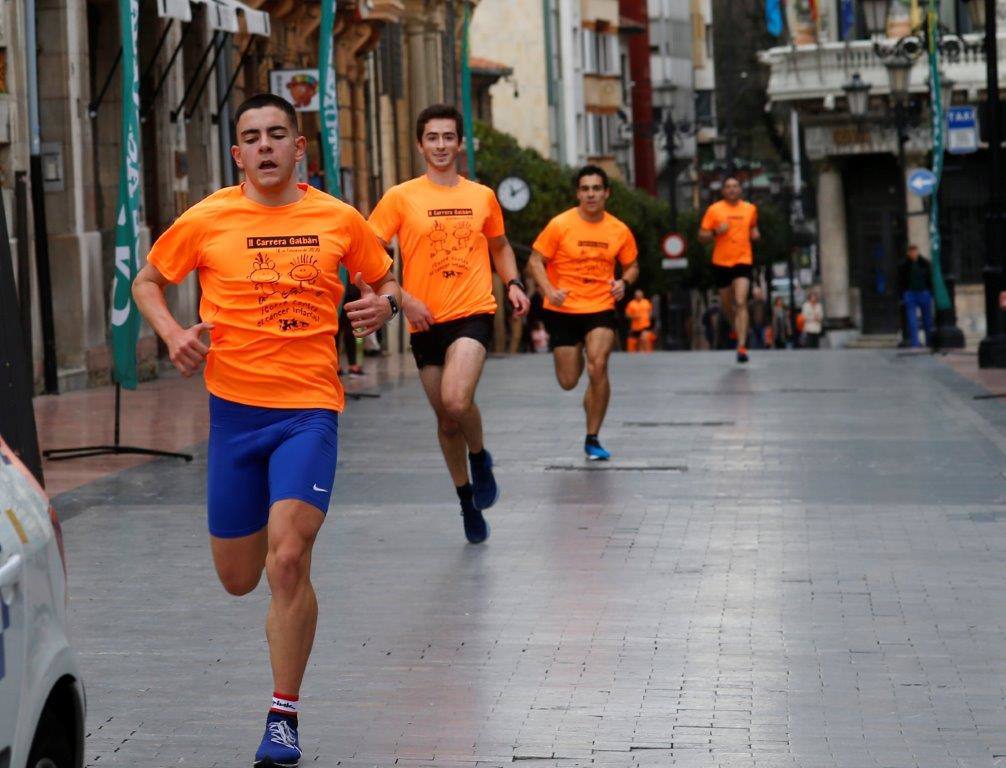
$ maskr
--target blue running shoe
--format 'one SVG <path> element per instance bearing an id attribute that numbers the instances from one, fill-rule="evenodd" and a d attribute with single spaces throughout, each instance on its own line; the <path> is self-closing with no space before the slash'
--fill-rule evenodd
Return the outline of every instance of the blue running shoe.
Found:
<path id="1" fill-rule="evenodd" d="M 462 514 L 465 534 L 469 543 L 476 544 L 482 543 L 490 536 L 490 526 L 480 511 L 472 506 L 462 503 Z"/>
<path id="2" fill-rule="evenodd" d="M 586 442 L 584 448 L 587 459 L 591 461 L 608 461 L 611 457 L 611 453 L 602 447 L 599 442 Z"/>
<path id="3" fill-rule="evenodd" d="M 255 756 L 254 768 L 294 768 L 298 765 L 302 755 L 299 745 L 296 721 L 275 713 L 270 713 L 267 718 L 265 734 Z"/>
<path id="4" fill-rule="evenodd" d="M 481 459 L 469 455 L 469 460 L 472 476 L 473 504 L 476 509 L 482 511 L 486 510 L 493 506 L 499 498 L 500 490 L 493 473 L 493 465 L 492 456 L 487 450 L 483 450 Z"/>

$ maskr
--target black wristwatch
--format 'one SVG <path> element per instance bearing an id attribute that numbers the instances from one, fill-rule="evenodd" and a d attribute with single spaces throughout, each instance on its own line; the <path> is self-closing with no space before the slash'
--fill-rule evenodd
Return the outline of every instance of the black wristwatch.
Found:
<path id="1" fill-rule="evenodd" d="M 388 320 L 392 319 L 398 315 L 400 310 L 398 303 L 394 296 L 390 294 L 384 294 L 385 298 L 387 299 L 389 304 L 391 308 L 391 315 Z"/>
<path id="2" fill-rule="evenodd" d="M 521 291 L 526 293 L 526 289 L 524 283 L 518 278 L 509 280 L 507 284 L 507 288 L 515 286 L 521 289 Z"/>

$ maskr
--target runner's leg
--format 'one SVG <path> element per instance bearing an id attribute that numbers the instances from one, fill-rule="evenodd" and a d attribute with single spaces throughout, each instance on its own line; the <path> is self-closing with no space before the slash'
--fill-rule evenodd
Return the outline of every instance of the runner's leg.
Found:
<path id="1" fill-rule="evenodd" d="M 582 343 L 577 345 L 554 347 L 553 356 L 557 381 L 564 390 L 571 390 L 575 388 L 584 370 L 584 347 Z"/>
<path id="2" fill-rule="evenodd" d="M 427 365 L 420 369 L 419 374 L 425 392 L 438 420 L 438 437 L 443 455 L 453 482 L 456 487 L 464 486 L 469 482 L 467 456 L 467 444 L 458 421 L 449 417 L 445 410 L 441 394 L 444 368 L 437 366 Z"/>
<path id="3" fill-rule="evenodd" d="M 267 550 L 267 530 L 264 528 L 258 532 L 238 538 L 224 538 L 210 535 L 211 551 L 215 567 L 221 583 L 230 594 L 238 596 L 250 593 L 258 584 L 265 566 Z"/>
<path id="4" fill-rule="evenodd" d="M 723 315 L 727 322 L 730 329 L 736 333 L 736 321 L 733 289 L 731 285 L 719 289 L 719 294 Z"/>
<path id="5" fill-rule="evenodd" d="M 750 288 L 750 279 L 745 277 L 738 277 L 733 280 L 732 284 L 728 290 L 733 293 L 734 315 L 734 327 L 737 337 L 738 348 L 746 348 L 749 325 L 748 308 L 748 296 Z"/>
<path id="6" fill-rule="evenodd" d="M 455 340 L 447 349 L 441 384 L 441 399 L 446 416 L 458 423 L 470 453 L 480 453 L 483 448 L 483 434 L 481 414 L 474 400 L 475 393 L 486 359 L 486 349 L 478 340 L 467 337 L 462 337 Z"/>
<path id="7" fill-rule="evenodd" d="M 318 610 L 316 596 L 310 580 L 312 549 L 325 515 L 315 506 L 296 499 L 284 499 L 274 503 L 270 510 L 266 571 L 272 594 L 266 626 L 275 690 L 292 695 L 298 695 L 314 639 Z"/>
<path id="8" fill-rule="evenodd" d="M 586 415 L 587 435 L 597 435 L 603 422 L 610 398 L 610 384 L 608 378 L 608 364 L 615 340 L 615 333 L 612 328 L 598 327 L 591 330 L 586 337 L 586 364 L 589 381 L 584 397 L 583 404 Z"/>

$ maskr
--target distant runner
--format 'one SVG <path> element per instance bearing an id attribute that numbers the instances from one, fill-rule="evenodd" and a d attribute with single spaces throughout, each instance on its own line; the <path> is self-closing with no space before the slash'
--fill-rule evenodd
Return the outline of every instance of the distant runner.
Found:
<path id="1" fill-rule="evenodd" d="M 626 305 L 625 314 L 630 322 L 630 329 L 627 347 L 627 351 L 632 352 L 641 351 L 650 351 L 647 333 L 651 327 L 652 302 L 645 298 L 645 294 L 641 289 L 637 289 L 634 294 L 634 298 Z"/>
<path id="2" fill-rule="evenodd" d="M 598 166 L 588 165 L 578 171 L 575 183 L 579 205 L 553 218 L 535 241 L 529 263 L 532 274 L 545 293 L 543 314 L 550 339 L 558 383 L 565 391 L 575 388 L 586 366 L 589 380 L 583 402 L 586 418 L 585 454 L 588 460 L 609 460 L 612 454 L 602 447 L 598 437 L 610 399 L 608 363 L 615 342 L 618 320 L 615 310 L 616 302 L 624 297 L 627 286 L 637 279 L 639 273 L 636 242 L 628 226 L 604 210 L 611 191 L 607 173 Z M 615 277 L 616 262 L 622 266 L 622 278 Z"/>
<path id="3" fill-rule="evenodd" d="M 266 626 L 274 686 L 266 726 L 254 763 L 259 768 L 288 768 L 300 762 L 298 698 L 316 629 L 318 605 L 310 577 L 312 549 L 330 503 L 336 469 L 338 418 L 344 404 L 335 340 L 343 286 L 338 276 L 340 264 L 347 268 L 362 296 L 345 307 L 358 336 L 373 333 L 397 312 L 400 290 L 390 271 L 392 262 L 357 210 L 295 179 L 295 168 L 307 150 L 293 107 L 279 96 L 259 94 L 240 104 L 235 114 L 237 144 L 230 151 L 246 182 L 219 190 L 184 212 L 157 241 L 132 286 L 139 309 L 167 346 L 172 363 L 185 376 L 196 375 L 206 360 L 205 383 L 210 394 L 207 499 L 211 550 L 218 577 L 229 594 L 244 595 L 256 589 L 264 569 L 272 592 Z M 178 283 L 195 270 L 201 287 L 200 323 L 184 329 L 170 313 L 163 291 L 169 283 Z M 206 332 L 212 344 L 201 341 Z"/>
<path id="4" fill-rule="evenodd" d="M 491 531 L 482 513 L 497 501 L 499 493 L 490 453 L 484 447 L 482 419 L 474 398 L 492 337 L 496 303 L 492 288 L 493 267 L 506 284 L 508 298 L 517 317 L 526 315 L 530 306 L 505 232 L 501 208 L 492 189 L 460 177 L 456 163 L 464 133 L 463 117 L 453 106 L 431 105 L 418 116 L 416 127 L 417 145 L 426 162 L 426 174 L 389 189 L 368 219 L 375 233 L 387 244 L 397 234 L 403 261 L 403 310 L 410 325 L 412 350 L 427 397 L 437 417 L 439 442 L 461 506 L 465 535 L 470 544 L 482 543 Z"/>
<path id="5" fill-rule="evenodd" d="M 728 177 L 723 185 L 723 199 L 709 206 L 701 222 L 698 238 L 703 243 L 714 243 L 712 261 L 715 280 L 726 319 L 730 322 L 737 339 L 736 362 L 747 363 L 749 358 L 746 346 L 749 327 L 748 300 L 752 275 L 753 256 L 752 243 L 761 239 L 757 224 L 757 208 L 754 204 L 741 200 L 741 184 L 735 177 Z"/>

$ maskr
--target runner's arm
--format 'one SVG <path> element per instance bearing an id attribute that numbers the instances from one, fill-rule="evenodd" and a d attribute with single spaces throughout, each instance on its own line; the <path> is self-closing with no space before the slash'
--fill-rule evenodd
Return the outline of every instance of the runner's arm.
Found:
<path id="1" fill-rule="evenodd" d="M 761 237 L 760 231 L 756 224 L 750 228 L 750 237 L 751 241 L 760 241 Z"/>
<path id="2" fill-rule="evenodd" d="M 616 301 L 621 301 L 625 296 L 628 286 L 637 280 L 639 273 L 638 259 L 622 267 L 622 278 L 611 280 L 611 293 Z"/>
<path id="3" fill-rule="evenodd" d="M 411 295 L 403 287 L 399 285 L 400 298 L 399 304 L 408 321 L 416 331 L 425 331 L 433 324 L 435 319 L 425 303 Z M 386 250 L 391 250 L 390 244 L 378 235 L 378 240 Z"/>
<path id="4" fill-rule="evenodd" d="M 181 326 L 171 313 L 164 294 L 164 289 L 170 282 L 156 267 L 148 263 L 139 271 L 132 285 L 132 294 L 141 313 L 157 334 L 167 345 L 170 359 L 182 375 L 188 377 L 197 373 L 208 352 L 208 348 L 200 339 L 200 334 L 205 330 L 210 330 L 214 327 L 209 323 L 201 322 L 187 329 Z"/>
<path id="5" fill-rule="evenodd" d="M 517 284 L 511 285 L 511 281 L 520 281 L 520 273 L 517 267 L 516 258 L 511 245 L 504 234 L 487 239 L 494 268 L 506 285 L 507 295 L 514 309 L 514 315 L 519 316 L 526 315 L 530 307 L 530 303 L 524 291 Z"/>

